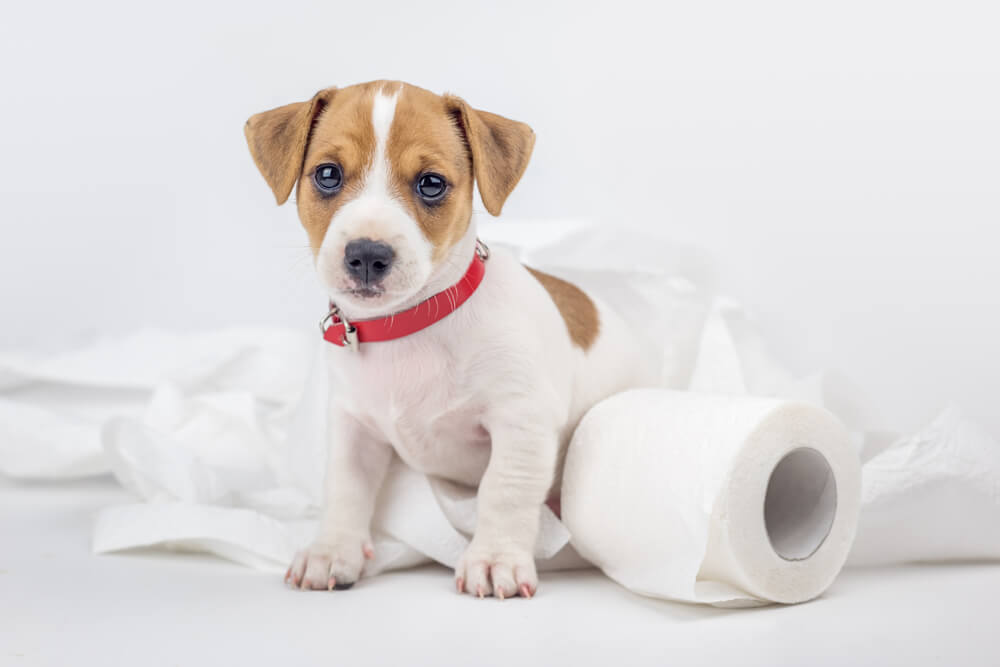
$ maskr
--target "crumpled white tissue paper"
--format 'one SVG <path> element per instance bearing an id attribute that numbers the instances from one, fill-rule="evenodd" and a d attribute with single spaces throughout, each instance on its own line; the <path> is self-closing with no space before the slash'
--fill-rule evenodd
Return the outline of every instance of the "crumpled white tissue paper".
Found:
<path id="1" fill-rule="evenodd" d="M 326 379 L 318 359 L 323 343 L 315 331 L 242 329 L 189 335 L 144 331 L 43 360 L 0 354 L 0 473 L 19 478 L 62 479 L 111 472 L 137 502 L 103 509 L 94 525 L 93 550 L 100 553 L 152 546 L 209 552 L 258 569 L 283 572 L 295 552 L 311 539 L 318 513 L 325 454 Z M 657 357 L 663 386 L 707 392 L 798 398 L 830 409 L 852 429 L 864 463 L 861 521 L 849 564 L 882 564 L 907 561 L 1000 558 L 1000 446 L 950 407 L 920 433 L 899 437 L 863 433 L 865 408 L 835 374 L 795 378 L 770 359 L 750 317 L 735 303 L 717 295 L 710 265 L 701 253 L 652 240 L 620 239 L 607 228 L 507 223 L 484 226 L 486 240 L 518 247 L 525 262 L 581 284 L 641 326 Z M 397 461 L 388 475 L 373 528 L 376 556 L 366 575 L 432 560 L 452 567 L 466 546 L 475 525 L 475 490 L 421 476 Z M 546 508 L 536 553 L 542 569 L 578 565 L 563 524 Z"/>

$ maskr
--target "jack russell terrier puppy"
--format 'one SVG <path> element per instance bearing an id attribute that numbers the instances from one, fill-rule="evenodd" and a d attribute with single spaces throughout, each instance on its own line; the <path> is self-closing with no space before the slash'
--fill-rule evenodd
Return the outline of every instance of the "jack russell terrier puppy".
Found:
<path id="1" fill-rule="evenodd" d="M 476 531 L 454 574 L 457 590 L 483 597 L 533 596 L 538 584 L 533 554 L 543 503 L 557 507 L 562 459 L 577 422 L 592 405 L 611 394 L 646 383 L 644 364 L 636 341 L 622 320 L 571 283 L 523 266 L 508 252 L 490 252 L 478 240 L 472 213 L 474 181 L 487 211 L 497 216 L 525 170 L 535 141 L 528 125 L 473 108 L 457 96 L 436 94 L 401 82 L 378 81 L 322 90 L 311 99 L 251 116 L 244 129 L 253 159 L 281 205 L 296 188 L 296 204 L 332 307 L 323 322 L 332 386 L 344 389 L 332 395 L 324 508 L 316 541 L 296 556 L 285 578 L 301 589 L 345 589 L 360 578 L 365 560 L 373 556 L 370 527 L 378 492 L 394 455 L 417 471 L 478 488 Z"/>

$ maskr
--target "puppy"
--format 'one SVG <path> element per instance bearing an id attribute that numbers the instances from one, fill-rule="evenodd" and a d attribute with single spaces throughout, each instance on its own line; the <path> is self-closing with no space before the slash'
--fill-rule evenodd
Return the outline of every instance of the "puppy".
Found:
<path id="1" fill-rule="evenodd" d="M 333 306 L 324 324 L 332 386 L 329 443 L 323 514 L 316 540 L 296 556 L 285 578 L 302 589 L 348 589 L 361 575 L 365 559 L 373 556 L 370 527 L 380 486 L 394 455 L 417 471 L 478 488 L 476 533 L 454 572 L 457 590 L 482 597 L 533 596 L 538 583 L 533 554 L 543 503 L 557 507 L 562 459 L 574 427 L 589 407 L 606 396 L 646 382 L 638 343 L 621 320 L 574 285 L 520 264 L 509 254 L 479 245 L 472 211 L 474 182 L 488 213 L 497 216 L 528 165 L 535 138 L 528 125 L 473 108 L 457 96 L 436 94 L 401 82 L 378 81 L 319 92 L 311 99 L 251 116 L 244 129 L 253 159 L 281 205 L 295 188 L 298 212 L 314 253 L 316 269 Z"/>

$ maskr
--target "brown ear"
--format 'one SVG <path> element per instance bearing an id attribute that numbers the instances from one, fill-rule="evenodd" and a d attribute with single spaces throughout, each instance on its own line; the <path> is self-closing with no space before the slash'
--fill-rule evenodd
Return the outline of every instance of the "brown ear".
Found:
<path id="1" fill-rule="evenodd" d="M 254 162 L 272 190 L 279 206 L 288 199 L 301 170 L 313 123 L 332 97 L 336 88 L 320 90 L 310 101 L 291 104 L 256 114 L 247 121 L 244 131 Z"/>
<path id="2" fill-rule="evenodd" d="M 458 97 L 447 95 L 446 101 L 462 127 L 472 155 L 474 175 L 484 204 L 491 215 L 498 216 L 506 200 L 519 181 L 527 166 L 534 146 L 535 134 L 528 125 L 487 112 L 474 109 Z"/>

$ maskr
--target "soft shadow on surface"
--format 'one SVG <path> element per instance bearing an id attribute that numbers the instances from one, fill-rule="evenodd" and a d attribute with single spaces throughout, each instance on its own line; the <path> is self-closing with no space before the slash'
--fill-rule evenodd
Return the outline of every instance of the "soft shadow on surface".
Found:
<path id="1" fill-rule="evenodd" d="M 267 577 L 276 577 L 276 573 L 253 569 L 206 552 L 202 552 L 190 550 L 149 547 L 134 547 L 111 552 L 92 555 L 96 558 L 113 560 L 139 560 L 159 563 L 164 565 L 183 564 L 189 567 L 193 565 L 206 565 L 213 568 L 223 568 L 239 573 L 255 574 Z"/>
<path id="2" fill-rule="evenodd" d="M 82 491 L 87 492 L 96 491 L 121 490 L 120 486 L 111 473 L 75 478 L 61 479 L 30 479 L 11 477 L 0 473 L 0 490 L 7 488 L 29 491 L 35 489 L 60 492 Z"/>
<path id="3" fill-rule="evenodd" d="M 686 622 L 716 619 L 738 614 L 756 614 L 772 612 L 782 607 L 778 605 L 752 608 L 720 608 L 706 605 L 680 602 L 647 597 L 632 592 L 616 583 L 596 569 L 590 569 L 545 573 L 541 573 L 540 589 L 547 586 L 552 588 L 548 591 L 540 591 L 540 595 L 547 593 L 553 596 L 578 598 L 584 596 L 588 605 L 611 606 L 626 605 L 650 612 L 672 622 Z"/>
<path id="4" fill-rule="evenodd" d="M 758 613 L 776 610 L 777 606 L 749 609 L 727 609 L 648 598 L 634 594 L 609 579 L 596 569 L 583 569 L 541 573 L 538 593 L 532 600 L 527 601 L 517 597 L 504 600 L 490 597 L 480 601 L 464 594 L 460 595 L 453 589 L 453 570 L 439 564 L 427 564 L 408 569 L 384 573 L 360 580 L 347 594 L 360 594 L 382 592 L 404 587 L 411 600 L 416 596 L 427 595 L 436 598 L 443 596 L 453 599 L 455 604 L 485 605 L 495 609 L 511 606 L 521 612 L 540 612 L 554 608 L 576 607 L 598 613 L 605 609 L 621 609 L 628 606 L 655 614 L 671 622 L 683 622 L 715 619 L 741 613 Z"/>

